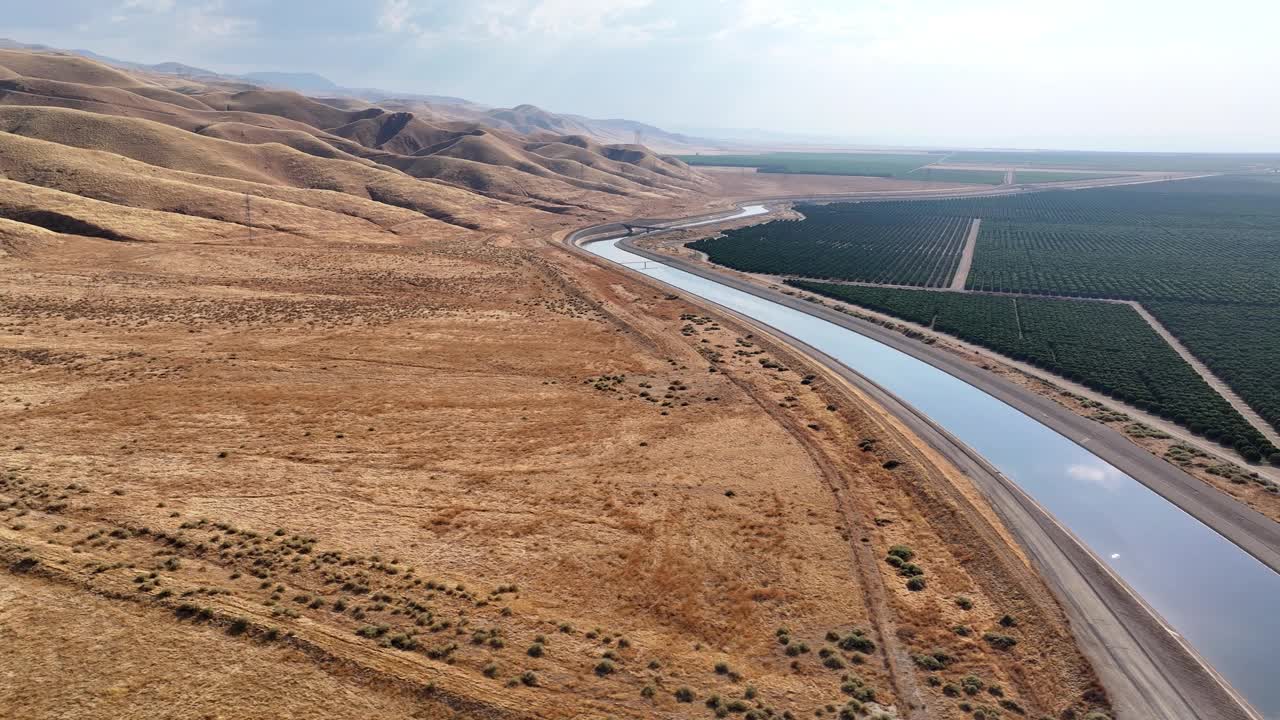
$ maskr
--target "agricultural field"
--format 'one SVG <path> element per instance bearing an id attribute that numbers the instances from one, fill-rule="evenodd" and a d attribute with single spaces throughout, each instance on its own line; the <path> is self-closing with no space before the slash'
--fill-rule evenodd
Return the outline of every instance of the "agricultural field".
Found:
<path id="1" fill-rule="evenodd" d="M 983 219 L 968 287 L 972 289 L 1149 301 L 1164 300 L 1280 304 L 1280 182 L 1259 178 L 1214 177 L 1205 179 L 960 202 L 965 211 Z M 956 212 L 951 206 L 918 209 L 923 213 Z"/>
<path id="2" fill-rule="evenodd" d="M 1280 372 L 1276 371 L 1280 350 L 1280 307 L 1273 305 L 1253 305 L 1164 302 L 1152 302 L 1144 305 L 1157 319 L 1218 376 L 1226 382 L 1273 427 L 1280 428 Z"/>
<path id="3" fill-rule="evenodd" d="M 968 290 L 1140 301 L 1270 424 L 1280 430 L 1280 381 L 1273 367 L 1280 354 L 1280 208 L 1280 175 L 1251 174 L 1060 192 L 1046 192 L 1004 197 L 850 203 L 800 207 L 806 221 L 773 223 L 732 232 L 694 245 L 717 263 L 754 272 L 920 287 L 946 286 L 954 271 L 958 229 L 974 217 L 982 220 L 967 285 Z"/>
<path id="4" fill-rule="evenodd" d="M 691 165 L 741 167 L 753 167 L 764 173 L 810 174 L 867 176 L 905 179 L 912 171 L 936 161 L 944 156 L 940 154 L 910 153 L 895 154 L 885 153 L 816 153 L 778 152 L 774 153 L 743 155 L 682 155 L 677 157 Z"/>
<path id="5" fill-rule="evenodd" d="M 882 203 L 801 206 L 806 220 L 773 222 L 729 231 L 722 235 L 693 242 L 688 247 L 706 253 L 713 262 L 744 271 L 928 287 L 948 286 L 959 262 L 971 221 L 969 217 L 933 216 L 914 217 L 898 212 L 898 205 Z"/>
<path id="6" fill-rule="evenodd" d="M 1012 166 L 1110 170 L 1187 172 L 1228 172 L 1280 167 L 1280 154 L 1149 153 L 1046 151 L 960 151 L 949 157 L 947 161 L 957 164 L 987 164 L 1008 167 Z"/>
<path id="7" fill-rule="evenodd" d="M 1076 172 L 1032 171 L 1015 171 L 1015 183 L 1049 183 L 1092 180 L 1111 178 L 1117 177 L 1117 174 L 1107 174 Z"/>
<path id="8" fill-rule="evenodd" d="M 1000 185 L 1004 182 L 1005 174 L 1004 170 L 982 170 L 924 167 L 914 170 L 903 178 L 934 182 L 959 183 Z"/>
<path id="9" fill-rule="evenodd" d="M 1223 399 L 1130 307 L 1124 304 L 828 284 L 808 281 L 789 281 L 795 287 L 923 325 L 1048 370 L 1166 418 L 1208 438 L 1239 450 L 1249 460 L 1279 452 Z"/>

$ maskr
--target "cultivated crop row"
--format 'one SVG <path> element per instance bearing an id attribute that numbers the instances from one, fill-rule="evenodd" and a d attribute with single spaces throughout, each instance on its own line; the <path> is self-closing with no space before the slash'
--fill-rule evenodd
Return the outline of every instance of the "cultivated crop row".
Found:
<path id="1" fill-rule="evenodd" d="M 796 287 L 914 322 L 1043 368 L 1130 403 L 1241 452 L 1246 458 L 1255 459 L 1279 452 L 1197 374 L 1130 306 L 1116 303 L 1089 302 L 826 284 L 807 281 L 790 281 Z"/>
<path id="2" fill-rule="evenodd" d="M 744 271 L 940 288 L 950 282 L 960 258 L 970 223 L 970 218 L 933 216 L 910 218 L 881 214 L 882 204 L 867 205 L 867 210 L 819 207 L 805 207 L 806 220 L 769 223 L 730 231 L 723 235 L 691 243 L 690 247 L 706 253 L 713 262 Z"/>
<path id="3" fill-rule="evenodd" d="M 1173 302 L 1146 303 L 1146 306 L 1180 341 L 1218 376 L 1226 382 L 1265 420 L 1274 427 L 1280 428 L 1280 333 L 1280 307 L 1260 305 L 1216 304 Z"/>

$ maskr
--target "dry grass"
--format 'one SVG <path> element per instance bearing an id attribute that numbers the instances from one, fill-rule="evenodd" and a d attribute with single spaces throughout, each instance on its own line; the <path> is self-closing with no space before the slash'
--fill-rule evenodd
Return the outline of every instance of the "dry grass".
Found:
<path id="1" fill-rule="evenodd" d="M 575 256 L 547 241 L 555 229 L 606 217 L 692 214 L 724 199 L 636 183 L 615 195 L 558 183 L 541 186 L 569 211 L 564 217 L 339 158 L 196 136 L 165 125 L 69 110 L 0 108 L 0 116 L 31 137 L 4 137 L 0 238 L 0 504 L 0 672 L 7 680 L 0 716 L 78 716 L 707 717 L 713 694 L 726 706 L 802 717 L 871 688 L 886 709 L 928 704 L 931 718 L 964 716 L 910 658 L 942 648 L 956 660 L 939 677 L 979 674 L 1037 713 L 1090 709 L 1092 674 L 1070 642 L 1062 616 L 986 512 L 966 510 L 961 481 L 911 446 L 911 438 L 849 389 L 809 375 L 798 357 L 676 297 Z M 911 545 L 929 586 L 915 593 L 883 558 L 893 544 Z M 980 640 L 1006 612 L 1019 618 L 1017 647 L 999 652 Z M 235 198 L 248 191 L 261 208 L 253 242 L 235 216 Z M 55 213 L 118 236 L 96 237 L 82 225 L 31 212 Z M 553 165 L 577 154 L 543 145 Z M 958 621 L 974 625 L 971 638 L 950 632 Z M 952 595 L 971 596 L 974 609 L 961 612 Z M 611 174 L 625 149 L 595 170 Z M 406 202 L 368 191 L 374 182 Z"/>

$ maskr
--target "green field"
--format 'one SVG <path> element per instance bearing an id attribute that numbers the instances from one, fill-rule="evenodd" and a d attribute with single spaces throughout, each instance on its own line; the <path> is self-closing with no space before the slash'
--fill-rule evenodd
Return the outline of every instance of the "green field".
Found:
<path id="1" fill-rule="evenodd" d="M 1005 172 L 1001 170 L 977 170 L 923 167 L 916 170 L 902 177 L 902 179 L 947 183 L 961 183 L 999 185 L 1004 182 Z"/>
<path id="2" fill-rule="evenodd" d="M 1280 179 L 1215 177 L 1204 179 L 1068 192 L 1051 192 L 960 203 L 983 221 L 968 285 L 969 289 L 1131 299 L 1280 304 Z M 917 211 L 928 214 L 944 209 L 919 206 Z M 962 208 L 947 204 L 946 213 L 956 213 Z"/>
<path id="3" fill-rule="evenodd" d="M 956 164 L 986 164 L 1003 166 L 1050 167 L 1080 169 L 1183 172 L 1227 172 L 1280 167 L 1280 154 L 1146 153 L 1043 151 L 960 151 L 949 157 L 948 162 Z"/>
<path id="4" fill-rule="evenodd" d="M 1272 426 L 1280 428 L 1280 373 L 1276 370 L 1280 359 L 1280 308 L 1273 305 L 1256 305 L 1162 302 L 1145 303 L 1150 312 L 1220 378 L 1226 382 Z"/>
<path id="5" fill-rule="evenodd" d="M 1120 177 L 1116 174 L 1102 174 L 1075 172 L 1029 171 L 1015 171 L 1015 183 L 1049 183 L 1100 179 Z"/>
<path id="6" fill-rule="evenodd" d="M 912 217 L 886 212 L 887 203 L 802 206 L 805 221 L 781 221 L 732 230 L 718 236 L 691 243 L 689 247 L 706 253 L 713 262 L 745 271 L 823 278 L 849 279 L 880 283 L 937 287 L 950 284 L 971 224 L 970 218 L 933 216 Z"/>
<path id="7" fill-rule="evenodd" d="M 918 168 L 936 161 L 942 156 L 937 154 L 821 153 L 781 152 L 747 155 L 682 155 L 677 157 L 691 165 L 743 167 L 753 167 L 764 173 L 844 175 L 881 177 L 903 177 Z"/>
<path id="8" fill-rule="evenodd" d="M 1280 175 L 1229 175 L 1182 181 L 986 198 L 849 203 L 799 207 L 806 221 L 768 224 L 729 232 L 700 246 L 716 262 L 756 272 L 924 287 L 946 286 L 956 258 L 956 228 L 977 217 L 982 220 L 967 288 L 971 290 L 1089 298 L 1129 299 L 1141 302 L 1273 426 L 1280 426 L 1280 260 Z"/>
<path id="9" fill-rule="evenodd" d="M 1277 451 L 1177 355 L 1131 307 L 1123 304 L 840 285 L 792 280 L 792 286 L 924 325 L 1051 371 L 1166 418 L 1220 443 L 1238 448 L 1249 458 L 1265 457 Z"/>

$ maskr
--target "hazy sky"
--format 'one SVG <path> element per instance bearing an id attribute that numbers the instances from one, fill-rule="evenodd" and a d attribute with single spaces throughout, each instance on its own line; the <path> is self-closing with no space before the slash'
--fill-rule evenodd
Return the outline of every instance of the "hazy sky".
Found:
<path id="1" fill-rule="evenodd" d="M 777 131 L 838 136 L 865 143 L 1159 150 L 1280 151 L 1280 2 L 1149 0 L 350 0 L 46 0 L 4 3 L 0 36 L 147 62 L 175 60 L 224 72 L 271 70 L 318 72 L 343 85 L 454 95 L 502 106 L 528 102 L 556 111 L 642 120 L 666 127 L 764 128 Z"/>

